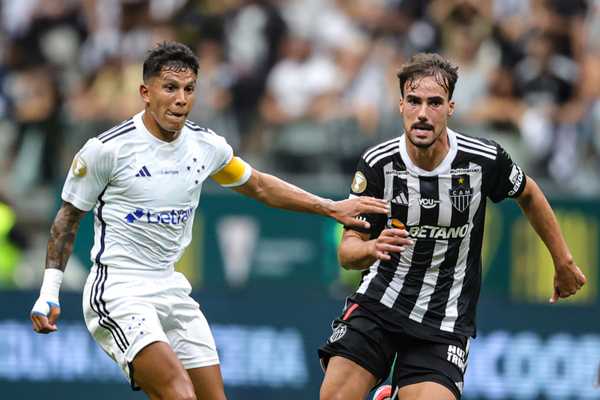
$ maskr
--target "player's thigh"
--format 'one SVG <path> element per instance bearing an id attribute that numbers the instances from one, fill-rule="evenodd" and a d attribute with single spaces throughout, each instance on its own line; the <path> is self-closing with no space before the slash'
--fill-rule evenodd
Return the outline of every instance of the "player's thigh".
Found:
<path id="1" fill-rule="evenodd" d="M 144 297 L 131 295 L 133 290 L 128 281 L 120 279 L 116 274 L 108 276 L 109 280 L 104 280 L 107 276 L 107 270 L 97 268 L 95 274 L 91 275 L 84 289 L 83 300 L 84 316 L 87 328 L 95 340 L 102 348 L 120 367 L 125 375 L 131 382 L 132 387 L 136 388 L 136 384 L 132 374 L 131 366 L 138 353 L 152 343 L 161 342 L 168 344 L 168 339 L 160 322 L 154 303 Z"/>
<path id="2" fill-rule="evenodd" d="M 352 360 L 339 356 L 334 356 L 329 360 L 325 375 L 320 391 L 320 400 L 362 400 L 372 388 L 376 385 L 378 378 L 370 372 Z"/>
<path id="3" fill-rule="evenodd" d="M 446 387 L 436 382 L 421 382 L 414 384 L 404 386 L 398 390 L 397 400 L 401 400 L 456 400 L 456 395 Z"/>
<path id="4" fill-rule="evenodd" d="M 335 320 L 332 326 L 333 332 L 327 341 L 319 350 L 319 356 L 326 375 L 321 391 L 321 399 L 353 398 L 360 399 L 378 384 L 384 381 L 389 376 L 395 353 L 394 336 L 384 329 L 373 316 L 357 304 L 353 304 L 346 310 L 341 318 Z M 352 373 L 353 379 L 347 377 L 347 373 Z M 335 359 L 335 364 L 329 364 Z"/>
<path id="5" fill-rule="evenodd" d="M 170 313 L 166 316 L 160 317 L 168 339 L 172 348 L 186 370 L 189 370 L 219 365 L 219 359 L 214 338 L 207 320 L 201 311 L 197 302 L 187 295 L 171 296 L 168 300 L 171 302 Z"/>
<path id="6" fill-rule="evenodd" d="M 224 386 L 222 376 L 219 365 L 213 365 L 211 366 L 188 369 L 187 371 L 192 381 L 197 398 L 204 400 L 225 400 L 226 398 L 224 391 Z"/>
<path id="7" fill-rule="evenodd" d="M 196 399 L 193 385 L 189 375 L 169 345 L 164 342 L 153 342 L 139 351 L 132 362 L 132 370 L 133 379 L 138 386 L 152 399 L 167 399 L 190 400 Z"/>
<path id="8" fill-rule="evenodd" d="M 425 340 L 407 336 L 405 341 L 399 347 L 392 377 L 392 387 L 399 387 L 400 399 L 405 400 L 417 400 L 433 398 L 437 399 L 434 394 L 442 400 L 450 399 L 452 400 L 461 398 L 464 382 L 464 377 L 468 355 L 469 340 L 465 337 L 458 337 L 442 341 Z"/>

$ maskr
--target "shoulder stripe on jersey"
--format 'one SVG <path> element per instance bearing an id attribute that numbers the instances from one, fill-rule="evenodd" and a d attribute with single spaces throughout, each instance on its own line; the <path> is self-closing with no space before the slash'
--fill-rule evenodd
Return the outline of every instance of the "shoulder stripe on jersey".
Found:
<path id="1" fill-rule="evenodd" d="M 478 146 L 469 142 L 463 142 L 459 140 L 457 143 L 458 143 L 458 145 L 463 147 L 484 152 L 491 155 L 496 156 L 497 152 L 488 149 L 480 146 Z"/>
<path id="2" fill-rule="evenodd" d="M 131 126 L 125 129 L 122 129 L 116 132 L 111 136 L 100 139 L 103 143 L 106 143 L 111 140 L 117 137 L 132 131 L 136 129 L 136 127 L 135 126 Z"/>
<path id="3" fill-rule="evenodd" d="M 384 142 L 373 147 L 369 149 L 364 153 L 363 157 L 367 162 L 367 158 L 373 153 L 386 147 L 390 144 L 394 142 L 399 142 L 399 138 L 395 138 Z"/>
<path id="4" fill-rule="evenodd" d="M 127 126 L 131 126 L 134 123 L 131 117 L 129 119 L 113 127 L 108 130 L 103 132 L 96 137 L 101 140 L 111 134 Z"/>
<path id="5" fill-rule="evenodd" d="M 399 146 L 398 148 L 396 145 L 396 147 L 389 151 L 385 153 L 383 153 L 374 158 L 369 164 L 370 167 L 372 167 L 379 161 L 384 158 L 395 154 L 400 152 Z"/>
<path id="6" fill-rule="evenodd" d="M 487 144 L 482 141 L 457 133 L 456 135 L 459 140 L 470 142 L 477 145 L 485 147 L 491 150 L 496 151 L 496 147 L 492 145 Z"/>
<path id="7" fill-rule="evenodd" d="M 191 122 L 193 121 L 186 120 L 185 124 L 187 128 L 193 131 L 204 132 L 212 134 L 216 134 L 213 131 L 207 128 L 200 126 L 195 123 Z"/>
<path id="8" fill-rule="evenodd" d="M 391 151 L 395 150 L 399 150 L 399 141 L 397 141 L 391 143 L 386 146 L 381 148 L 376 151 L 372 152 L 369 156 L 364 157 L 364 158 L 367 163 L 371 163 L 372 160 L 382 154 Z"/>
<path id="9" fill-rule="evenodd" d="M 489 159 L 493 160 L 497 159 L 495 155 L 490 155 L 489 153 L 485 153 L 481 151 L 474 150 L 469 148 L 463 147 L 460 144 L 458 147 L 459 152 L 460 151 L 462 151 L 468 153 L 479 155 L 485 157 Z"/>

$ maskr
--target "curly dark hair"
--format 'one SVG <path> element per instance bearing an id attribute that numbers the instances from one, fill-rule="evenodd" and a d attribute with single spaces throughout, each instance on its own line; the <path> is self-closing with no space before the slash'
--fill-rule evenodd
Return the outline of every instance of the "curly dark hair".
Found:
<path id="1" fill-rule="evenodd" d="M 197 75 L 199 64 L 198 59 L 189 47 L 183 44 L 176 42 L 163 42 L 156 45 L 149 53 L 143 65 L 143 80 L 146 82 L 153 77 L 159 76 L 164 67 L 170 69 L 177 71 L 189 69 Z"/>
<path id="2" fill-rule="evenodd" d="M 458 67 L 452 64 L 440 55 L 433 53 L 418 53 L 410 58 L 410 60 L 402 66 L 397 74 L 399 81 L 400 89 L 402 97 L 404 97 L 404 87 L 406 82 L 413 83 L 420 78 L 433 76 L 439 84 L 444 88 L 448 94 L 448 98 L 451 99 L 458 76 Z"/>

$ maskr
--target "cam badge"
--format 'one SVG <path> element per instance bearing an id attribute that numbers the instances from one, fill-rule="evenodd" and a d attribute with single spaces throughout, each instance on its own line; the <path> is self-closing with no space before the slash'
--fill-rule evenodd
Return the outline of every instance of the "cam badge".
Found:
<path id="1" fill-rule="evenodd" d="M 351 188 L 354 193 L 360 193 L 364 192 L 367 186 L 367 182 L 366 178 L 362 172 L 358 171 L 357 171 L 354 176 L 352 183 Z"/>
<path id="2" fill-rule="evenodd" d="M 465 211 L 470 205 L 473 193 L 473 188 L 469 187 L 466 185 L 463 177 L 459 177 L 458 182 L 458 186 L 453 188 L 449 189 L 449 196 L 452 204 L 455 209 L 461 213 Z"/>

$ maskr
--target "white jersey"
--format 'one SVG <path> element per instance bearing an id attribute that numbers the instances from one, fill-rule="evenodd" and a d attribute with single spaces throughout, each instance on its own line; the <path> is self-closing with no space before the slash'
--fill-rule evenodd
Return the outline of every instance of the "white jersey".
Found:
<path id="1" fill-rule="evenodd" d="M 232 149 L 224 138 L 187 120 L 178 138 L 171 142 L 164 142 L 155 137 L 145 128 L 141 112 L 128 120 L 88 141 L 75 157 L 62 192 L 62 199 L 85 211 L 95 208 L 94 245 L 91 251 L 91 259 L 96 264 L 130 270 L 171 270 L 191 240 L 193 222 L 203 183 L 206 179 L 230 164 L 234 158 Z M 224 186 L 237 186 L 245 183 L 251 175 L 251 168 L 243 162 L 244 168 L 234 181 L 227 182 Z"/>

